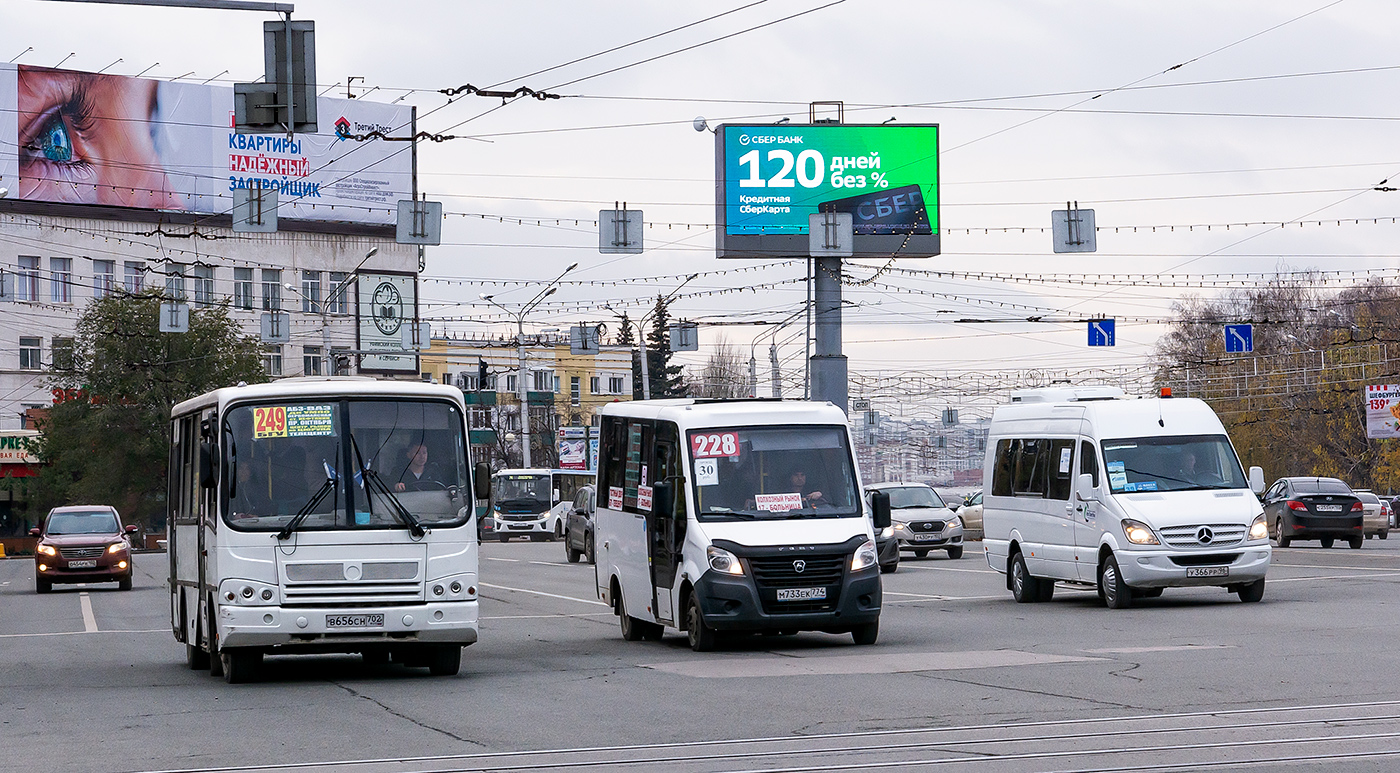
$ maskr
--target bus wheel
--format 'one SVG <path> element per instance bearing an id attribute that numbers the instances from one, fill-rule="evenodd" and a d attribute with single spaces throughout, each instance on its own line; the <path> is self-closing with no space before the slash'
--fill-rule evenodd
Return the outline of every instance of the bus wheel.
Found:
<path id="1" fill-rule="evenodd" d="M 629 641 L 641 641 L 645 637 L 646 631 L 646 622 L 628 615 L 625 608 L 621 609 L 620 620 L 621 630 L 624 640 Z"/>
<path id="2" fill-rule="evenodd" d="M 240 648 L 226 648 L 220 652 L 219 658 L 222 663 L 222 670 L 225 681 L 230 684 L 237 684 L 246 683 L 254 680 L 262 660 L 262 651 L 255 649 L 238 647 Z"/>
<path id="3" fill-rule="evenodd" d="M 703 619 L 697 594 L 692 593 L 687 608 L 687 631 L 689 643 L 693 651 L 704 652 L 714 650 L 716 642 L 716 635 L 714 630 L 707 625 Z"/>
<path id="4" fill-rule="evenodd" d="M 1100 575 L 1099 584 L 1105 604 L 1109 609 L 1126 609 L 1131 606 L 1133 597 L 1131 590 L 1123 580 L 1118 564 L 1114 556 L 1109 555 L 1105 559 L 1099 570 Z"/>
<path id="5" fill-rule="evenodd" d="M 436 646 L 428 658 L 428 666 L 430 673 L 435 676 L 456 676 L 460 669 L 462 646 L 454 644 Z"/>
<path id="6" fill-rule="evenodd" d="M 210 667 L 208 653 L 198 646 L 191 644 L 186 644 L 187 665 L 192 670 L 203 670 Z"/>
<path id="7" fill-rule="evenodd" d="M 878 635 L 879 625 L 877 621 L 855 627 L 851 632 L 855 645 L 872 645 L 877 641 Z"/>

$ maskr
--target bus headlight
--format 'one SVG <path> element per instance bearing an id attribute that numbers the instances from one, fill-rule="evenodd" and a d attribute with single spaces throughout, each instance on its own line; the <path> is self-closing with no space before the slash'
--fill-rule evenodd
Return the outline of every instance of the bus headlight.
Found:
<path id="1" fill-rule="evenodd" d="M 1158 540 L 1150 527 L 1143 523 L 1132 519 L 1123 519 L 1121 523 L 1126 537 L 1130 543 L 1141 545 L 1156 545 L 1160 544 Z"/>
<path id="2" fill-rule="evenodd" d="M 1262 514 L 1255 518 L 1249 530 L 1249 539 L 1254 540 L 1264 540 L 1269 538 L 1266 516 Z"/>
<path id="3" fill-rule="evenodd" d="M 711 569 L 719 573 L 734 576 L 743 576 L 744 572 L 741 562 L 732 552 L 710 545 L 707 549 L 707 558 Z"/>
<path id="4" fill-rule="evenodd" d="M 851 571 L 860 571 L 875 565 L 878 563 L 878 556 L 874 542 L 867 540 L 855 552 L 852 557 L 851 566 Z"/>

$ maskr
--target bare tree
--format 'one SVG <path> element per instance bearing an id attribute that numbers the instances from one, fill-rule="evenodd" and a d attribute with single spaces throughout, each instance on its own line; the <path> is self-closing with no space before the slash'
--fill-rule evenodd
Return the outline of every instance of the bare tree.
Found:
<path id="1" fill-rule="evenodd" d="M 717 398 L 737 398 L 749 396 L 747 365 L 743 361 L 739 351 L 721 336 L 708 360 L 700 373 L 698 379 L 692 380 L 688 386 L 688 394 L 694 397 Z"/>

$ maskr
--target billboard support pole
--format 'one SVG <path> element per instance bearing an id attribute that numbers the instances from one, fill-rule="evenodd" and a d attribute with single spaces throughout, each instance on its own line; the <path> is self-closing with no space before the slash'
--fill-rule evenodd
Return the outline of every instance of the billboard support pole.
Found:
<path id="1" fill-rule="evenodd" d="M 815 270 L 814 285 L 815 306 L 814 313 L 814 353 L 810 359 L 811 379 L 811 399 L 819 401 L 825 400 L 840 408 L 844 413 L 848 411 L 848 362 L 842 351 L 842 292 L 841 285 L 842 261 L 840 257 L 814 257 L 813 261 Z"/>

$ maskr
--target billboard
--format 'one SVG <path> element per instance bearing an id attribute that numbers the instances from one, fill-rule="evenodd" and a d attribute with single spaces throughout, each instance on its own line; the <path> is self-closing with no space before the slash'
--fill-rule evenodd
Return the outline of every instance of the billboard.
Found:
<path id="1" fill-rule="evenodd" d="M 413 274 L 362 273 L 357 277 L 358 347 L 362 356 L 359 369 L 366 372 L 418 373 L 417 354 L 404 349 L 404 329 L 414 324 L 417 317 L 416 278 Z"/>
<path id="2" fill-rule="evenodd" d="M 293 136 L 237 134 L 233 129 L 233 88 L 7 64 L 0 64 L 0 175 L 14 198 L 35 201 L 185 211 L 200 214 L 229 214 L 233 208 L 233 190 L 258 186 L 278 189 L 280 218 L 387 224 L 396 222 L 395 202 L 411 197 L 411 161 L 407 142 L 357 142 L 345 136 L 376 131 L 395 136 L 407 135 L 410 107 L 322 97 L 317 101 L 324 131 Z"/>
<path id="3" fill-rule="evenodd" d="M 1367 438 L 1400 438 L 1400 385 L 1383 385 L 1367 385 L 1365 391 L 1365 409 L 1367 433 Z"/>
<path id="4" fill-rule="evenodd" d="M 939 254 L 938 125 L 763 124 L 719 126 L 716 131 L 717 257 L 761 257 L 809 255 L 809 217 L 822 211 L 852 214 L 855 257 L 926 257 Z"/>

